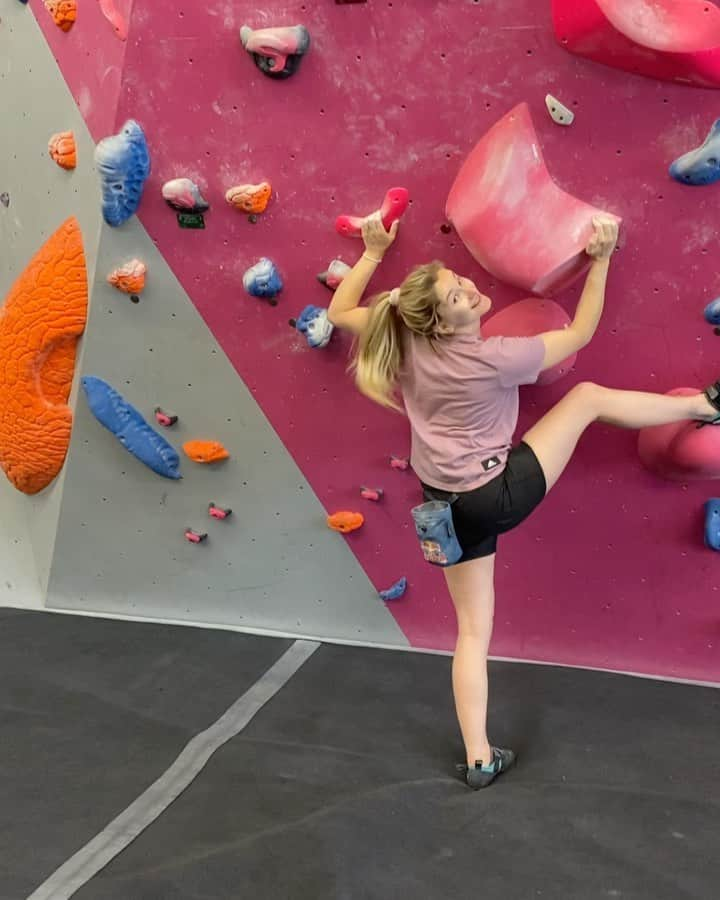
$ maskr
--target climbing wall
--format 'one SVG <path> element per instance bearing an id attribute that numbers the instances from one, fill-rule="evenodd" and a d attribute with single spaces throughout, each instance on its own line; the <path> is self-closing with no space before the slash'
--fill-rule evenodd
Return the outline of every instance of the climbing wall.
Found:
<path id="1" fill-rule="evenodd" d="M 3 523 L 8 535 L 0 546 L 17 576 L 3 566 L 6 603 L 36 606 L 45 595 L 49 607 L 258 628 L 401 646 L 408 642 L 344 541 L 325 527 L 326 514 L 314 492 L 139 221 L 135 218 L 118 230 L 100 225 L 98 176 L 94 170 L 92 140 L 58 72 L 34 18 L 15 10 L 7 40 L 7 76 L 16 86 L 15 94 L 42 97 L 47 82 L 53 93 L 32 114 L 33 125 L 17 149 L 18 163 L 9 172 L 11 203 L 3 220 L 14 259 L 7 286 L 21 273 L 35 249 L 70 210 L 80 210 L 87 246 L 92 249 L 90 310 L 78 374 L 104 378 L 152 422 L 155 405 L 180 413 L 180 421 L 164 435 L 178 447 L 190 439 L 222 440 L 232 457 L 219 467 L 199 466 L 182 454 L 182 481 L 164 480 L 133 458 L 91 414 L 81 389 L 77 399 L 71 448 L 61 477 L 35 498 L 16 492 L 3 476 L 0 487 L 19 514 Z M 107 273 L 137 256 L 148 266 L 147 284 L 137 304 L 106 282 Z M 72 173 L 59 169 L 48 156 L 48 124 L 52 132 L 73 126 L 78 144 L 78 168 Z M 208 517 L 209 502 L 234 510 L 225 522 Z M 200 547 L 183 540 L 186 527 L 209 536 Z M 34 586 L 20 589 L 21 575 Z"/>
<path id="2" fill-rule="evenodd" d="M 690 189 L 667 178 L 671 159 L 702 142 L 712 122 L 714 93 L 637 77 L 568 55 L 554 39 L 548 2 L 513 0 L 503 4 L 450 0 L 431 4 L 300 2 L 178 4 L 175 0 L 115 0 L 130 25 L 128 41 L 121 43 L 94 3 L 81 3 L 77 22 L 66 35 L 57 28 L 39 0 L 12 9 L 13 26 L 34 37 L 34 14 L 95 141 L 134 117 L 146 130 L 153 162 L 138 220 L 117 231 L 103 230 L 99 277 L 123 255 L 141 253 L 161 277 L 134 308 L 96 281 L 82 372 L 106 377 L 144 409 L 160 403 L 176 406 L 188 435 L 223 439 L 234 457 L 222 474 L 193 471 L 193 486 L 181 493 L 129 464 L 81 405 L 66 475 L 49 602 L 54 605 L 209 621 L 451 650 L 456 625 L 441 573 L 422 563 L 408 515 L 420 496 L 412 474 L 391 470 L 388 456 L 408 452 L 407 423 L 358 396 L 344 370 L 350 343 L 338 334 L 326 350 L 311 351 L 287 322 L 309 302 L 325 306 L 330 296 L 314 277 L 335 255 L 354 262 L 360 247 L 332 231 L 337 213 L 368 213 L 395 183 L 408 187 L 412 200 L 399 239 L 372 283 L 377 289 L 394 286 L 414 263 L 437 257 L 477 280 L 501 308 L 524 295 L 485 276 L 453 233 L 442 229 L 445 198 L 463 159 L 485 131 L 518 102 L 528 101 L 549 169 L 565 190 L 623 217 L 626 231 L 612 271 L 605 315 L 594 343 L 581 354 L 572 373 L 555 385 L 524 389 L 519 434 L 581 378 L 644 391 L 699 386 L 717 378 L 717 338 L 701 318 L 704 305 L 720 292 L 716 272 L 718 186 Z M 718 564 L 702 540 L 702 504 L 713 491 L 712 483 L 668 484 L 647 473 L 637 461 L 635 434 L 594 425 L 552 496 L 523 527 L 500 540 L 494 654 L 718 681 Z M 262 76 L 238 42 L 239 27 L 306 24 L 314 41 L 297 74 L 282 83 Z M 211 205 L 204 230 L 182 230 L 159 194 L 163 182 L 182 175 L 196 180 Z M 193 547 L 182 542 L 182 529 L 209 498 L 235 507 L 234 532 L 214 530 L 207 544 Z M 241 274 L 262 255 L 274 259 L 287 285 L 275 308 L 245 295 Z M 270 180 L 276 196 L 255 225 L 223 203 L 228 186 Z M 345 539 L 322 530 L 323 511 L 358 508 L 367 515 L 364 528 Z M 577 115 L 572 128 L 556 127 L 544 109 L 545 93 L 558 95 Z M 372 591 L 405 575 L 409 592 L 385 610 Z M 383 503 L 374 506 L 357 495 L 360 483 L 384 487 Z M 580 291 L 577 286 L 556 298 L 571 314 Z M 40 77 L 43 83 L 60 79 L 48 53 Z M 15 89 L 30 102 L 29 81 L 17 78 Z"/>

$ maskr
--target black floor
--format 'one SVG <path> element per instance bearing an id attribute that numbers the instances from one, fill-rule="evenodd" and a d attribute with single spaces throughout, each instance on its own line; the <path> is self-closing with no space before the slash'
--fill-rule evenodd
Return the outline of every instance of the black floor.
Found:
<path id="1" fill-rule="evenodd" d="M 188 790 L 126 850 L 75 895 L 80 900 L 383 900 L 387 898 L 483 900 L 606 900 L 715 900 L 720 894 L 720 691 L 580 671 L 501 663 L 492 664 L 491 739 L 519 751 L 519 767 L 484 792 L 473 793 L 454 777 L 454 762 L 462 757 L 450 699 L 450 659 L 435 656 L 322 646 L 241 734 L 218 751 Z M 191 737 L 214 721 L 284 653 L 291 642 L 228 633 L 0 610 L 0 900 L 22 900 L 129 804 L 169 766 Z"/>

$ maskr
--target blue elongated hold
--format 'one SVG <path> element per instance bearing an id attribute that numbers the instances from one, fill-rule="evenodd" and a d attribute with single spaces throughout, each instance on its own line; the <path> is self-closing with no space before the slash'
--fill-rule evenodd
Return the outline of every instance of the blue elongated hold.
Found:
<path id="1" fill-rule="evenodd" d="M 704 311 L 704 317 L 708 323 L 714 326 L 720 326 L 720 296 L 707 305 Z"/>
<path id="2" fill-rule="evenodd" d="M 145 182 L 149 175 L 151 166 L 147 142 L 142 128 L 135 120 L 128 120 L 118 134 L 105 138 L 98 143 L 95 152 L 95 162 L 100 175 L 103 198 L 103 215 L 107 223 L 112 226 L 120 226 L 135 213 L 140 203 Z"/>
<path id="3" fill-rule="evenodd" d="M 328 309 L 308 304 L 302 311 L 296 322 L 297 331 L 305 335 L 308 345 L 313 349 L 326 347 L 330 340 L 334 329 L 333 324 L 328 320 Z"/>
<path id="4" fill-rule="evenodd" d="M 705 542 L 706 546 L 716 551 L 720 551 L 720 499 L 714 498 L 707 501 L 704 506 L 705 512 Z"/>
<path id="5" fill-rule="evenodd" d="M 670 165 L 670 175 L 676 180 L 684 184 L 695 186 L 707 185 L 720 180 L 720 118 L 713 125 L 707 138 L 702 146 L 681 156 Z"/>
<path id="6" fill-rule="evenodd" d="M 247 270 L 243 277 L 243 284 L 246 291 L 253 296 L 272 300 L 283 289 L 283 283 L 277 268 L 270 259 L 263 257 L 254 265 Z"/>
<path id="7" fill-rule="evenodd" d="M 90 409 L 99 422 L 114 434 L 125 448 L 142 462 L 158 474 L 171 479 L 178 479 L 182 477 L 179 471 L 180 459 L 176 449 L 147 423 L 140 412 L 128 402 L 108 383 L 96 377 L 87 376 L 82 378 L 82 383 Z"/>
<path id="8" fill-rule="evenodd" d="M 385 601 L 398 599 L 403 596 L 407 588 L 407 578 L 403 576 L 387 590 L 381 591 L 379 592 L 379 596 Z"/>

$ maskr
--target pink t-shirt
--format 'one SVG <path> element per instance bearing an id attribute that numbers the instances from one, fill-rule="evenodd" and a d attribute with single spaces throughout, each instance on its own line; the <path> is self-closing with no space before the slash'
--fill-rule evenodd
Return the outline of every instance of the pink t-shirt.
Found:
<path id="1" fill-rule="evenodd" d="M 431 345 L 427 339 L 405 330 L 402 367 L 399 382 L 411 428 L 411 465 L 421 481 L 430 486 L 449 491 L 468 491 L 480 486 L 495 477 L 504 469 L 517 423 L 519 408 L 518 386 L 535 382 L 542 369 L 545 351 L 544 343 L 540 337 L 491 337 L 485 340 L 479 335 L 458 335 L 438 340 Z"/>

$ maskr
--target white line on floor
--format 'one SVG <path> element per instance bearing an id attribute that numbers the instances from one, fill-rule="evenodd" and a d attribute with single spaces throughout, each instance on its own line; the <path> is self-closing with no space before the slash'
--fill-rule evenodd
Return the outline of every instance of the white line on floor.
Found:
<path id="1" fill-rule="evenodd" d="M 102 869 L 167 809 L 170 804 L 189 786 L 206 764 L 213 753 L 242 730 L 268 701 L 284 686 L 319 647 L 321 643 L 297 640 L 277 662 L 210 727 L 192 738 L 170 768 L 102 831 L 61 866 L 29 896 L 27 900 L 67 900 Z"/>

